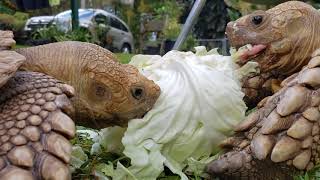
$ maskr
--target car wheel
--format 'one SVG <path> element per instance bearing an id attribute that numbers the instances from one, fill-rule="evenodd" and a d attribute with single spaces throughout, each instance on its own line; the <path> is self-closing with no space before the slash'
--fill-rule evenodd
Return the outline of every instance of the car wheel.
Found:
<path id="1" fill-rule="evenodd" d="M 124 53 L 131 53 L 131 49 L 130 45 L 126 44 L 124 44 L 121 49 L 121 52 Z"/>

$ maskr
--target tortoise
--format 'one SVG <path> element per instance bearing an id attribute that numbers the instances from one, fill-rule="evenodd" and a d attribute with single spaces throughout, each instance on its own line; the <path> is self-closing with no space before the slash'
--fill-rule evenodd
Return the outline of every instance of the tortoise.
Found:
<path id="1" fill-rule="evenodd" d="M 320 47 L 320 30 L 318 27 L 320 23 L 320 12 L 309 5 L 305 3 L 297 1 L 289 1 L 266 11 L 260 10 L 245 16 L 234 22 L 229 22 L 226 29 L 226 33 L 230 42 L 231 46 L 238 48 L 247 44 L 253 44 L 252 49 L 245 51 L 241 55 L 241 59 L 238 63 L 242 65 L 251 60 L 259 63 L 261 74 L 249 78 L 243 79 L 243 90 L 246 94 L 245 99 L 247 105 L 251 108 L 255 107 L 263 98 L 272 94 L 281 88 L 279 85 L 283 79 L 301 70 L 301 68 L 307 64 L 311 58 L 311 54 Z"/>
<path id="2" fill-rule="evenodd" d="M 248 27 L 242 27 L 240 23 L 250 22 L 256 21 L 261 16 L 266 25 L 262 21 L 260 31 L 264 33 L 254 33 L 246 40 L 240 41 L 239 45 L 245 41 L 256 45 L 250 51 L 255 51 L 259 53 L 256 59 L 260 66 L 262 73 L 270 73 L 272 78 L 284 78 L 275 94 L 263 98 L 257 105 L 257 109 L 248 115 L 246 119 L 234 128 L 235 134 L 221 143 L 221 147 L 226 151 L 219 158 L 208 165 L 206 170 L 213 176 L 218 176 L 222 179 L 293 179 L 294 174 L 306 171 L 312 169 L 320 160 L 320 55 L 320 40 L 316 33 L 320 32 L 317 27 L 320 23 L 320 13 L 309 5 L 301 2 L 291 1 L 279 5 L 265 12 L 257 12 L 242 18 L 227 26 L 239 27 L 238 31 L 244 33 Z M 285 33 L 275 31 L 274 26 L 268 26 L 268 22 L 274 25 L 281 25 L 282 29 L 286 29 Z M 275 41 L 269 39 L 281 35 L 285 36 Z M 253 40 L 262 36 L 262 34 L 268 35 L 258 41 Z M 234 34 L 229 37 L 237 39 L 238 35 Z M 266 42 L 265 47 L 259 46 L 258 43 L 263 43 Z"/>
<path id="3" fill-rule="evenodd" d="M 72 117 L 76 120 L 77 124 L 95 128 L 101 128 L 112 125 L 126 126 L 129 119 L 141 117 L 150 110 L 160 94 L 160 87 L 139 73 L 138 69 L 131 65 L 127 64 L 121 64 L 111 52 L 97 45 L 89 43 L 72 41 L 65 41 L 39 46 L 17 49 L 18 53 L 26 57 L 26 62 L 21 66 L 20 70 L 40 72 L 54 77 L 73 86 L 77 95 L 71 100 L 77 112 Z"/>
<path id="4" fill-rule="evenodd" d="M 126 126 L 130 119 L 143 116 L 154 104 L 160 93 L 160 89 L 156 84 L 139 74 L 138 70 L 128 65 L 121 65 L 110 52 L 93 44 L 77 42 L 65 42 L 18 50 L 21 54 L 10 49 L 14 43 L 12 31 L 0 31 L 0 143 L 0 179 L 22 179 L 26 180 L 33 179 L 71 179 L 71 174 L 68 166 L 71 156 L 72 147 L 68 139 L 73 138 L 76 132 L 75 123 L 97 128 L 102 128 L 113 125 Z"/>

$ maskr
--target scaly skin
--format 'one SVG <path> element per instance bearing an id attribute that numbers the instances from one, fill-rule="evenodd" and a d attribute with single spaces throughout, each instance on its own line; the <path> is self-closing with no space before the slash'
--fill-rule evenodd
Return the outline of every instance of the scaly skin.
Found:
<path id="1" fill-rule="evenodd" d="M 314 52 L 312 58 L 308 64 L 298 73 L 294 74 L 286 79 L 281 84 L 282 88 L 272 96 L 266 98 L 259 103 L 256 111 L 250 114 L 245 120 L 235 127 L 236 134 L 220 144 L 227 152 L 207 166 L 207 171 L 214 176 L 218 176 L 224 179 L 262 179 L 266 180 L 281 179 L 292 179 L 293 174 L 311 169 L 320 162 L 320 49 Z"/>
<path id="2" fill-rule="evenodd" d="M 12 180 L 17 179 L 23 179 L 27 180 L 36 179 L 57 179 L 66 180 L 71 179 L 71 174 L 68 164 L 70 163 L 72 147 L 68 139 L 73 138 L 75 134 L 75 125 L 73 121 L 67 114 L 73 110 L 72 103 L 68 100 L 72 96 L 73 88 L 46 75 L 40 73 L 30 72 L 17 72 L 1 89 L 0 104 L 0 179 Z"/>
<path id="3" fill-rule="evenodd" d="M 22 49 L 18 49 L 17 52 L 25 56 L 27 60 L 22 67 L 23 70 L 33 71 L 45 73 L 71 85 L 76 89 L 76 96 L 72 101 L 75 107 L 76 112 L 74 118 L 77 124 L 83 125 L 95 128 L 101 128 L 112 125 L 117 125 L 126 126 L 128 120 L 143 116 L 147 111 L 151 109 L 160 93 L 160 89 L 153 81 L 149 80 L 139 73 L 137 69 L 130 65 L 121 65 L 112 54 L 112 53 L 94 44 L 79 42 L 74 42 L 62 42 Z"/>
<path id="4" fill-rule="evenodd" d="M 234 23 L 229 23 L 227 31 L 232 45 L 237 47 L 249 43 L 256 45 L 261 44 L 266 45 L 266 49 L 253 59 L 259 63 L 262 75 L 244 80 L 244 89 L 256 88 L 248 92 L 260 90 L 269 92 L 273 84 L 278 84 L 277 91 L 274 95 L 265 98 L 257 105 L 257 110 L 249 115 L 245 120 L 235 127 L 236 134 L 222 142 L 221 146 L 226 152 L 207 166 L 207 171 L 214 177 L 218 176 L 222 179 L 262 179 L 266 180 L 279 179 L 293 179 L 291 175 L 311 169 L 320 162 L 320 114 L 319 110 L 320 100 L 320 48 L 319 30 L 320 18 L 319 12 L 308 5 L 301 2 L 291 1 L 277 6 L 265 12 L 257 12 L 239 19 Z M 263 15 L 263 22 L 257 26 L 252 23 L 252 18 L 257 15 Z M 263 98 L 260 93 L 254 92 L 255 96 L 247 95 L 250 100 L 257 98 Z M 242 59 L 241 64 L 249 59 Z"/>
<path id="5" fill-rule="evenodd" d="M 261 75 L 254 80 L 244 79 L 244 90 L 246 97 L 247 104 L 251 107 L 255 107 L 258 102 L 266 96 L 271 94 L 279 89 L 279 82 L 296 72 L 300 71 L 302 67 L 306 65 L 310 59 L 313 52 L 320 47 L 320 28 L 318 27 L 320 23 L 320 12 L 315 9 L 311 6 L 302 2 L 294 1 L 289 1 L 266 11 L 257 11 L 241 18 L 234 22 L 228 23 L 226 32 L 232 46 L 239 47 L 247 44 L 260 45 L 258 44 L 266 45 L 266 49 L 260 53 L 257 57 L 251 57 L 240 60 L 240 65 L 250 60 L 258 62 L 261 70 Z M 258 16 L 262 17 L 261 23 L 257 24 L 253 23 L 253 18 Z"/>

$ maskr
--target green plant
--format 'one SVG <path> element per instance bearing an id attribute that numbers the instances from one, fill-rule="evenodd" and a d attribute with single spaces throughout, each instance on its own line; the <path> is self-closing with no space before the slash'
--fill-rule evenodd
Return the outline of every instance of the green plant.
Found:
<path id="1" fill-rule="evenodd" d="M 56 36 L 63 35 L 63 33 L 59 31 L 58 30 L 57 28 L 53 26 L 48 26 L 50 27 L 43 28 L 38 30 L 31 35 L 32 39 L 36 40 L 43 39 L 51 40 L 52 41 L 56 41 L 55 38 Z"/>
<path id="2" fill-rule="evenodd" d="M 125 166 L 129 166 L 130 161 L 129 160 L 129 159 L 118 154 L 107 152 L 101 145 L 101 151 L 98 152 L 93 154 L 91 152 L 92 145 L 94 144 L 93 140 L 89 137 L 89 134 L 85 133 L 76 133 L 76 137 L 70 141 L 74 147 L 80 147 L 82 154 L 80 154 L 86 158 L 81 159 L 83 160 L 83 161 L 80 166 L 75 166 L 77 160 L 73 159 L 71 163 L 71 166 L 73 170 L 72 177 L 72 179 L 94 179 L 94 175 L 93 177 L 94 172 L 97 172 L 104 175 L 105 176 L 110 176 L 110 174 L 108 170 L 109 168 L 115 166 L 118 161 L 121 161 Z M 88 130 L 88 128 L 78 127 L 77 127 L 78 131 L 79 129 Z M 73 154 L 78 152 L 76 152 L 74 150 Z"/>
<path id="3" fill-rule="evenodd" d="M 14 14 L 15 11 L 14 11 L 12 6 L 9 5 L 12 5 L 7 3 L 9 2 L 5 1 L 0 1 L 0 12 L 8 14 Z"/>
<path id="4" fill-rule="evenodd" d="M 87 29 L 82 29 L 80 28 L 61 35 L 59 35 L 55 37 L 56 41 L 77 41 L 88 42 L 92 42 L 92 35 L 90 33 Z"/>
<path id="5" fill-rule="evenodd" d="M 178 36 L 181 30 L 181 24 L 178 23 L 177 19 L 169 18 L 169 19 L 166 26 L 165 27 L 163 31 L 164 36 L 166 39 L 175 40 Z"/>
<path id="6" fill-rule="evenodd" d="M 134 56 L 134 54 L 122 53 L 116 53 L 116 55 L 119 61 L 123 64 L 128 64 L 133 56 Z"/>
<path id="7" fill-rule="evenodd" d="M 314 168 L 307 172 L 303 174 L 295 176 L 294 179 L 295 180 L 316 180 L 320 179 L 320 165 L 316 165 Z"/>
<path id="8" fill-rule="evenodd" d="M 15 31 L 21 31 L 23 28 L 28 18 L 28 14 L 19 12 L 17 12 L 13 15 L 7 14 L 0 14 L 0 24 L 2 24 L 1 28 L 6 29 L 12 30 Z"/>
<path id="9" fill-rule="evenodd" d="M 228 11 L 228 15 L 231 21 L 234 21 L 241 17 L 241 16 L 240 12 L 235 9 L 231 8 L 228 8 L 227 11 Z"/>
<path id="10" fill-rule="evenodd" d="M 169 0 L 165 1 L 158 1 L 157 3 L 153 3 L 153 8 L 156 15 L 156 17 L 161 18 L 166 15 L 173 19 L 178 19 L 182 14 L 182 10 L 183 10 L 181 6 L 177 3 L 177 1 L 172 0 Z"/>
<path id="11" fill-rule="evenodd" d="M 195 35 L 190 34 L 192 35 L 189 35 L 183 44 L 181 49 L 184 51 L 192 50 L 193 48 L 199 45 L 197 39 L 193 36 Z"/>
<path id="12" fill-rule="evenodd" d="M 165 17 L 167 17 L 167 22 L 165 27 L 164 28 L 163 32 L 164 36 L 166 39 L 175 40 L 178 36 L 181 30 L 181 25 L 178 21 L 180 17 L 182 14 L 182 9 L 178 4 L 176 1 L 169 0 L 167 1 L 159 1 L 158 3 L 154 3 L 153 7 L 156 18 L 162 19 Z"/>
<path id="13" fill-rule="evenodd" d="M 87 31 L 86 29 L 82 29 L 87 33 L 88 36 L 89 34 L 91 39 L 87 39 L 89 40 L 89 42 L 97 44 L 103 46 L 105 46 L 110 42 L 106 42 L 108 41 L 106 36 L 107 32 L 111 29 L 110 28 L 109 26 L 101 25 L 97 25 L 93 32 Z"/>
<path id="14" fill-rule="evenodd" d="M 49 40 L 53 42 L 66 41 L 72 41 L 70 40 L 77 41 L 88 42 L 92 42 L 92 36 L 88 30 L 86 29 L 80 28 L 66 33 L 59 31 L 57 27 L 55 26 L 49 26 L 49 27 L 41 29 L 32 34 L 32 38 L 36 40 L 42 39 Z"/>

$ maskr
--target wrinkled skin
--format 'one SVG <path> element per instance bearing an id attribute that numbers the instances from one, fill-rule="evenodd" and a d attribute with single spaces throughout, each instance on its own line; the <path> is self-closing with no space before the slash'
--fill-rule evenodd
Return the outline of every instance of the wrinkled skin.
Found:
<path id="1" fill-rule="evenodd" d="M 75 120 L 77 124 L 95 128 L 103 128 L 112 125 L 126 126 L 129 119 L 142 117 L 146 112 L 150 110 L 160 94 L 160 89 L 153 81 L 149 80 L 139 73 L 137 69 L 130 65 L 121 65 L 109 51 L 93 44 L 78 42 L 60 42 L 31 48 L 19 49 L 16 51 L 26 57 L 26 63 L 23 64 L 22 69 L 24 70 L 40 72 L 50 75 L 73 86 L 76 92 L 76 96 L 72 100 L 75 107 Z"/>
<path id="2" fill-rule="evenodd" d="M 249 82 L 251 78 L 243 79 L 244 85 L 244 91 L 246 94 L 246 101 L 249 106 L 253 107 L 262 99 L 266 96 L 270 95 L 278 90 L 280 82 L 285 78 L 296 72 L 300 71 L 303 66 L 307 64 L 310 59 L 311 55 L 316 49 L 320 48 L 320 30 L 318 27 L 320 23 L 320 13 L 311 6 L 302 2 L 295 1 L 291 1 L 279 5 L 267 11 L 257 11 L 241 18 L 233 22 L 228 23 L 226 32 L 232 46 L 237 48 L 247 44 L 255 45 L 252 51 L 248 51 L 242 55 L 239 64 L 242 65 L 250 60 L 258 62 L 260 67 L 261 74 L 256 79 Z"/>

